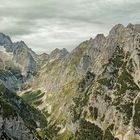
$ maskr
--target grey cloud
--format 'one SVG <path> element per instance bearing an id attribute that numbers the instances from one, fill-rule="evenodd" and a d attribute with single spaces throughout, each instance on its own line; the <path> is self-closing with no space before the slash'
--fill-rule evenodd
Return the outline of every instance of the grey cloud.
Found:
<path id="1" fill-rule="evenodd" d="M 110 28 L 114 25 L 118 23 L 127 24 L 130 22 L 139 23 L 140 19 L 140 10 L 139 8 L 140 4 L 140 0 L 131 1 L 133 0 L 72 0 L 62 0 L 64 1 L 56 0 L 9 0 L 1 0 L 0 11 L 0 31 L 10 35 L 15 40 L 23 40 L 31 47 L 39 52 L 45 51 L 49 52 L 56 48 L 60 48 L 64 47 L 70 50 L 78 45 L 78 43 L 96 35 L 98 33 L 103 33 L 107 34 Z"/>

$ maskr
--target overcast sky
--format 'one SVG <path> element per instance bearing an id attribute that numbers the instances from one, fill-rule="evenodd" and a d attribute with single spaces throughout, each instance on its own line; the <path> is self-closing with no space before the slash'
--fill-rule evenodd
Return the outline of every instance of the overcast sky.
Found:
<path id="1" fill-rule="evenodd" d="M 44 52 L 48 53 L 56 48 L 66 48 L 70 51 L 83 41 L 95 36 L 96 34 L 101 33 L 107 34 L 112 27 L 116 24 L 121 23 L 125 25 L 129 23 L 140 23 L 140 0 L 0 0 L 0 31 L 10 36 L 14 41 L 23 40 L 30 47 L 35 51 L 39 53 Z"/>

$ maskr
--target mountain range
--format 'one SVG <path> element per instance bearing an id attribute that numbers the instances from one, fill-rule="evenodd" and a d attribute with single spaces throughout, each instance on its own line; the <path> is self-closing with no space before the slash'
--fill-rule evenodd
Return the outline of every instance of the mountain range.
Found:
<path id="1" fill-rule="evenodd" d="M 78 45 L 72 52 L 68 52 L 65 48 L 61 50 L 57 48 L 49 54 L 44 53 L 40 55 L 36 53 L 26 45 L 24 41 L 14 42 L 6 35 L 0 32 L 0 139 L 17 140 L 70 140 L 140 140 L 140 24 L 128 24 L 126 27 L 121 24 L 117 24 L 112 28 L 107 36 L 99 34 L 95 37 L 85 41 Z"/>

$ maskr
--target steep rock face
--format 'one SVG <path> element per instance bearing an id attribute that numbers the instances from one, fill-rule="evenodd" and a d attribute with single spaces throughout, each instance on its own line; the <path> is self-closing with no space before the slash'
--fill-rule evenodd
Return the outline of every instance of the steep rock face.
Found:
<path id="1" fill-rule="evenodd" d="M 22 69 L 23 73 L 27 74 L 27 76 L 29 76 L 34 72 L 37 70 L 37 63 L 35 59 L 36 56 L 33 54 L 25 44 L 24 42 L 17 42 L 19 43 L 15 43 L 13 49 L 13 58 L 15 61 L 17 63 L 22 66 L 23 70 Z"/>
<path id="2" fill-rule="evenodd" d="M 104 131 L 103 137 L 98 139 L 109 139 L 116 139 L 112 137 L 116 137 L 118 139 L 128 140 L 135 139 L 140 139 L 139 132 L 140 132 L 140 128 L 135 126 L 138 119 L 139 118 L 135 118 L 136 114 L 138 115 L 138 104 L 140 89 L 140 87 L 137 76 L 139 77 L 140 68 L 139 65 L 140 59 L 138 58 L 139 54 L 139 33 L 134 30 L 126 28 L 121 25 L 116 25 L 111 31 L 108 37 L 111 36 L 111 37 L 107 39 L 115 41 L 114 48 L 112 56 L 108 60 L 108 62 L 104 65 L 102 65 L 103 70 L 101 74 L 85 89 L 84 93 L 77 94 L 77 98 L 74 99 L 74 106 L 72 109 L 74 121 L 75 123 L 82 118 L 83 119 L 91 123 L 91 124 L 95 124 Z M 83 133 L 78 135 L 82 137 Z M 87 131 L 87 128 L 84 129 Z M 100 135 L 97 136 L 100 137 Z M 83 130 L 83 125 L 82 128 Z"/>
<path id="3" fill-rule="evenodd" d="M 47 127 L 47 123 L 46 119 L 42 113 L 41 115 L 41 112 L 35 109 L 26 103 L 19 97 L 14 93 L 9 90 L 1 83 L 0 84 L 0 138 L 3 139 L 17 139 L 22 140 L 27 139 L 31 140 L 36 139 L 42 139 L 40 133 L 40 131 Z"/>
<path id="4" fill-rule="evenodd" d="M 23 121 L 17 114 L 15 109 L 8 103 L 7 103 L 0 101 L 0 107 L 1 105 L 0 110 L 1 113 L 0 118 L 0 139 L 22 139 L 20 140 L 24 139 L 28 139 L 31 140 L 35 139 L 34 135 L 31 132 L 25 125 Z"/>
<path id="5" fill-rule="evenodd" d="M 82 43 L 75 49 L 66 57 L 60 61 L 53 61 L 49 63 L 39 71 L 39 77 L 36 78 L 33 82 L 33 88 L 39 88 L 44 91 L 49 92 L 46 96 L 49 94 L 61 92 L 62 88 L 62 86 L 64 90 L 67 85 L 72 84 L 73 90 L 74 88 L 75 90 L 77 81 L 78 81 L 85 75 L 87 71 L 92 71 L 97 75 L 98 75 L 103 71 L 102 66 L 108 62 L 108 60 L 112 55 L 114 51 L 117 44 L 123 42 L 132 31 L 128 31 L 131 30 L 124 27 L 122 26 L 124 25 L 116 25 L 110 32 L 110 34 L 106 37 L 105 38 L 103 34 L 96 35 L 95 39 L 90 38 L 92 39 L 86 41 Z M 123 32 L 122 33 L 121 35 L 116 35 L 120 33 L 119 32 Z M 44 99 L 46 98 L 48 97 L 44 97 Z"/>
<path id="6" fill-rule="evenodd" d="M 22 75 L 21 74 L 19 70 L 20 69 L 13 68 L 15 69 L 7 69 L 9 70 L 0 69 L 0 82 L 2 82 L 6 87 L 12 91 L 15 91 L 20 90 L 20 89 L 22 85 L 26 80 L 26 78 Z"/>
<path id="7" fill-rule="evenodd" d="M 140 132 L 140 128 L 133 126 L 137 123 L 134 123 L 137 119 L 134 118 L 134 114 L 139 112 L 135 112 L 135 103 L 139 98 L 139 94 L 140 90 L 139 85 L 138 85 L 134 82 L 134 78 L 132 77 L 132 73 L 128 69 L 129 66 L 130 68 L 130 56 L 126 55 L 123 49 L 118 46 L 115 51 L 111 59 L 109 59 L 109 63 L 105 66 L 105 70 L 103 72 L 97 79 L 97 80 L 92 81 L 87 87 L 83 93 L 81 93 L 77 94 L 77 96 L 73 101 L 74 103 L 72 107 L 72 115 L 75 123 L 82 118 L 83 119 L 91 123 L 91 124 L 95 124 L 105 132 L 107 131 L 110 126 L 113 126 L 110 130 L 111 133 L 108 135 L 112 135 L 113 140 L 113 136 L 119 139 L 140 139 L 139 132 Z M 81 137 L 82 139 L 82 134 L 85 134 L 83 133 L 82 132 Z"/>
<path id="8" fill-rule="evenodd" d="M 45 112 L 48 117 L 49 124 L 56 124 L 56 126 L 61 128 L 57 135 L 58 139 L 64 139 L 65 135 L 67 138 L 82 139 L 88 137 L 89 140 L 95 137 L 99 139 L 117 139 L 122 140 L 140 139 L 139 133 L 140 131 L 138 120 L 139 112 L 139 102 L 140 82 L 139 78 L 140 74 L 140 41 L 139 29 L 140 25 L 134 25 L 130 24 L 126 27 L 120 24 L 118 24 L 112 28 L 107 37 L 101 34 L 97 35 L 94 39 L 87 40 L 82 43 L 63 59 L 56 60 L 46 64 L 39 72 L 39 75 L 34 79 L 32 87 L 33 91 L 39 89 L 45 94 L 41 99 L 42 103 L 37 107 Z"/>
<path id="9" fill-rule="evenodd" d="M 12 42 L 10 38 L 8 37 L 10 36 L 7 36 L 2 33 L 0 33 L 0 45 L 3 45 L 8 46 L 12 45 Z"/>
<path id="10" fill-rule="evenodd" d="M 4 47 L 2 46 L 0 46 L 0 81 L 2 81 L 5 85 L 8 88 L 13 91 L 19 90 L 20 86 L 24 83 L 26 79 L 24 75 L 23 76 L 20 68 L 19 65 L 14 62 L 13 59 L 13 54 L 10 52 L 6 52 Z"/>
<path id="11" fill-rule="evenodd" d="M 29 48 L 27 46 L 23 41 L 13 43 L 10 38 L 2 33 L 0 33 L 0 68 L 1 74 L 0 78 L 3 82 L 7 88 L 14 91 L 23 89 L 22 88 L 22 85 L 31 77 L 34 75 L 36 75 L 37 71 L 47 62 L 48 56 L 44 55 L 43 56 L 38 55 Z"/>
<path id="12" fill-rule="evenodd" d="M 63 68 L 62 70 L 60 67 L 63 67 L 63 63 L 64 63 L 66 58 L 67 58 L 69 54 L 67 50 L 66 49 L 58 50 L 60 49 L 56 49 L 50 53 L 47 60 L 45 65 L 38 71 L 39 75 L 40 76 L 35 77 L 32 79 L 30 80 L 34 80 L 31 82 L 33 83 L 33 87 L 37 88 L 41 87 L 43 91 L 44 90 L 47 88 L 45 87 L 52 88 L 47 90 L 53 91 L 52 92 L 57 90 L 59 87 L 58 88 L 56 84 L 56 87 L 52 87 L 51 84 L 57 82 L 58 82 L 59 73 L 59 71 L 61 75 Z M 46 77 L 48 77 L 49 81 L 48 81 Z M 56 70 L 57 68 L 57 72 Z M 55 76 L 56 75 L 58 76 Z"/>
<path id="13" fill-rule="evenodd" d="M 61 50 L 57 48 L 51 52 L 49 56 L 49 60 L 50 62 L 54 61 L 58 59 L 63 59 L 67 54 L 68 56 L 68 51 L 64 48 Z"/>
<path id="14" fill-rule="evenodd" d="M 10 57 L 12 65 L 14 62 L 14 65 L 19 65 L 17 66 L 21 69 L 23 74 L 27 76 L 31 76 L 29 75 L 32 74 L 38 69 L 40 65 L 40 61 L 39 60 L 38 55 L 29 48 L 27 46 L 23 41 L 13 43 L 10 38 L 10 37 L 7 36 L 1 33 L 0 34 L 0 46 L 1 44 L 0 50 L 2 50 L 1 53 L 2 55 L 2 53 Z M 0 58 L 3 59 L 3 57 Z"/>
<path id="15" fill-rule="evenodd" d="M 41 65 L 42 66 L 43 66 L 48 62 L 49 56 L 48 54 L 44 53 L 40 55 L 38 55 L 38 58 Z"/>

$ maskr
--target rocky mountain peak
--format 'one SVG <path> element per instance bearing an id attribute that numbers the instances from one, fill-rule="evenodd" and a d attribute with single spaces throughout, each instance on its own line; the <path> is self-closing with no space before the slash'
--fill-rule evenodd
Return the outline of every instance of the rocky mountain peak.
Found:
<path id="1" fill-rule="evenodd" d="M 45 58 L 49 56 L 49 54 L 45 53 L 43 53 L 37 56 L 41 59 Z"/>
<path id="2" fill-rule="evenodd" d="M 120 24 L 115 25 L 110 31 L 109 34 L 113 36 L 115 36 L 121 32 L 123 32 L 121 31 L 125 28 L 124 25 Z"/>
<path id="3" fill-rule="evenodd" d="M 49 56 L 49 59 L 52 60 L 61 59 L 65 57 L 65 56 L 69 54 L 69 53 L 65 48 L 61 49 L 56 48 L 56 49 L 51 52 Z"/>
<path id="4" fill-rule="evenodd" d="M 20 47 L 26 47 L 27 49 L 27 46 L 24 41 L 20 40 L 22 41 L 16 42 Z"/>
<path id="5" fill-rule="evenodd" d="M 97 34 L 96 38 L 95 36 L 95 40 L 98 39 L 96 40 L 100 40 L 104 38 L 105 38 L 104 34 Z"/>
<path id="6" fill-rule="evenodd" d="M 127 28 L 129 28 L 133 31 L 139 33 L 140 33 L 140 24 L 133 24 L 129 23 L 127 26 Z"/>
<path id="7" fill-rule="evenodd" d="M 69 53 L 67 49 L 65 48 L 61 49 L 62 52 L 66 54 L 68 54 Z"/>
<path id="8" fill-rule="evenodd" d="M 134 24 L 130 23 L 127 25 L 127 28 L 130 28 L 132 31 L 134 28 Z"/>
<path id="9" fill-rule="evenodd" d="M 63 48 L 64 49 L 59 49 L 57 48 L 51 52 L 50 55 L 55 55 L 56 53 L 56 55 L 61 53 L 66 54 L 68 53 L 67 49 Z"/>
<path id="10" fill-rule="evenodd" d="M 45 53 L 38 55 L 39 62 L 41 66 L 43 66 L 48 62 L 49 58 L 49 54 Z"/>
<path id="11" fill-rule="evenodd" d="M 0 45 L 3 45 L 6 46 L 4 45 L 9 46 L 13 43 L 12 42 L 9 36 L 6 35 L 2 33 L 0 33 Z"/>
<path id="12" fill-rule="evenodd" d="M 105 42 L 106 38 L 104 35 L 105 34 L 97 34 L 97 35 L 94 39 L 94 46 L 98 47 L 96 48 L 103 46 L 101 45 Z"/>

